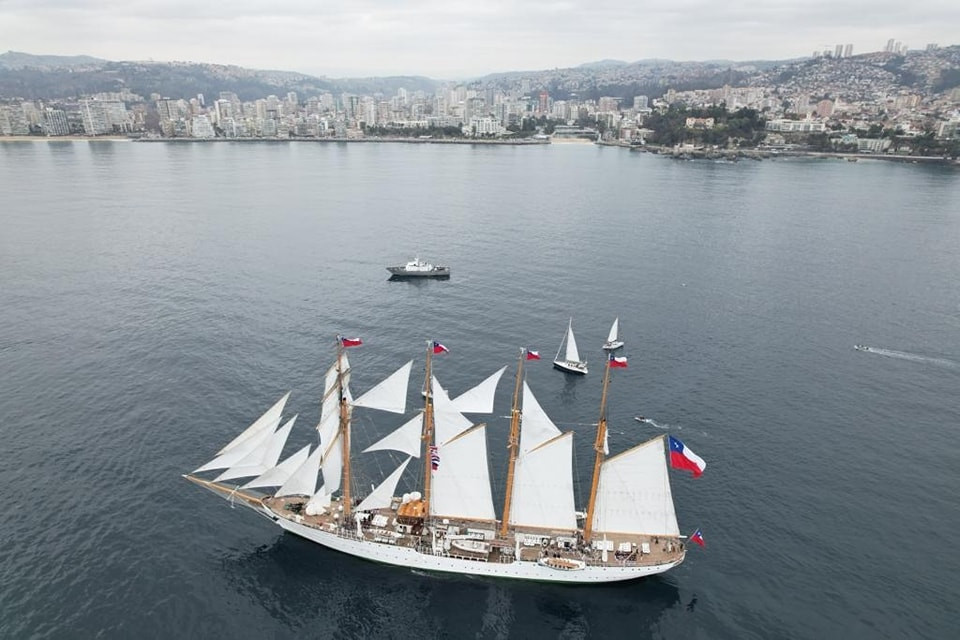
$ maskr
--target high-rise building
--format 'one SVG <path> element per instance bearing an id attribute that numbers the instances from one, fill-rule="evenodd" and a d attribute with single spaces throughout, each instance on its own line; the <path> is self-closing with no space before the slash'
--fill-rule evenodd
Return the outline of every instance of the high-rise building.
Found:
<path id="1" fill-rule="evenodd" d="M 843 45 L 841 44 L 837 44 L 836 46 L 835 44 L 834 57 L 837 58 L 841 58 L 843 53 Z"/>
<path id="2" fill-rule="evenodd" d="M 634 96 L 633 101 L 633 109 L 644 109 L 648 108 L 649 100 L 648 96 L 644 95 L 640 95 L 638 96 Z"/>
<path id="3" fill-rule="evenodd" d="M 103 102 L 88 99 L 80 100 L 80 107 L 83 120 L 85 134 L 94 136 L 113 132 Z"/>
<path id="4" fill-rule="evenodd" d="M 49 136 L 57 136 L 68 135 L 70 131 L 69 123 L 65 112 L 61 109 L 56 109 L 47 107 L 44 112 L 44 120 L 43 124 L 44 132 Z"/>
<path id="5" fill-rule="evenodd" d="M 843 57 L 847 58 L 852 56 L 853 54 L 853 45 L 851 44 L 846 44 L 844 48 L 844 52 Z"/>
<path id="6" fill-rule="evenodd" d="M 884 50 L 886 52 L 893 52 L 894 50 L 894 46 L 895 40 L 892 38 L 888 40 Z"/>

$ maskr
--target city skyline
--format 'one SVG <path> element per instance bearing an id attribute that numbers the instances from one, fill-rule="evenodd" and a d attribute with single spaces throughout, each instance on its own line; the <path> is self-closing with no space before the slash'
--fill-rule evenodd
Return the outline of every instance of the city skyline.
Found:
<path id="1" fill-rule="evenodd" d="M 833 49 L 836 43 L 852 44 L 853 54 L 882 50 L 891 38 L 917 50 L 932 42 L 950 46 L 956 38 L 950 25 L 960 23 L 960 5 L 948 6 L 937 0 L 918 0 L 908 5 L 888 0 L 870 3 L 868 15 L 859 3 L 775 0 L 758 7 L 738 0 L 721 4 L 683 0 L 660 6 L 632 7 L 606 0 L 523 3 L 510 0 L 481 3 L 428 0 L 412 0 L 400 6 L 380 0 L 361 0 L 333 8 L 296 0 L 277 6 L 238 0 L 225 9 L 220 5 L 198 5 L 180 0 L 100 0 L 79 5 L 72 0 L 13 0 L 0 4 L 0 41 L 2 48 L 40 54 L 93 56 L 115 60 L 184 60 L 293 71 L 328 77 L 419 75 L 440 79 L 464 79 L 499 72 L 570 67 L 603 59 L 742 60 L 802 58 L 817 50 Z"/>

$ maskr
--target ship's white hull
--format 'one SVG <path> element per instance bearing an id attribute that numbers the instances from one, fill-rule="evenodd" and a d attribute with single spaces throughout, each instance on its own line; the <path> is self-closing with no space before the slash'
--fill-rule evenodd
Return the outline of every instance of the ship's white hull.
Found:
<path id="1" fill-rule="evenodd" d="M 561 583 L 601 583 L 631 580 L 664 572 L 680 564 L 683 559 L 656 565 L 634 566 L 586 566 L 582 569 L 573 571 L 559 570 L 528 561 L 503 563 L 460 559 L 443 555 L 428 555 L 408 547 L 390 545 L 344 537 L 301 524 L 283 517 L 278 517 L 267 512 L 268 516 L 287 531 L 329 548 L 358 557 L 386 564 L 412 569 L 439 572 Z"/>

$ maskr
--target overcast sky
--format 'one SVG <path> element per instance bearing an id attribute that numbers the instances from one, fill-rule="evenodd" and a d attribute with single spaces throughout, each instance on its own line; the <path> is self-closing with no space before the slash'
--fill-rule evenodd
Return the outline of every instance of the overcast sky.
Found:
<path id="1" fill-rule="evenodd" d="M 839 43 L 853 43 L 855 53 L 881 50 L 890 37 L 918 49 L 933 41 L 942 45 L 960 43 L 960 0 L 663 0 L 657 3 L 616 0 L 276 0 L 199 1 L 195 0 L 0 0 L 0 51 L 13 50 L 36 54 L 89 55 L 115 60 L 181 60 L 235 64 L 252 68 L 289 70 L 333 77 L 381 75 L 424 75 L 440 79 L 460 79 L 502 71 L 567 67 L 602 59 L 636 60 L 656 57 L 676 60 L 747 59 L 778 59 L 806 56 Z"/>

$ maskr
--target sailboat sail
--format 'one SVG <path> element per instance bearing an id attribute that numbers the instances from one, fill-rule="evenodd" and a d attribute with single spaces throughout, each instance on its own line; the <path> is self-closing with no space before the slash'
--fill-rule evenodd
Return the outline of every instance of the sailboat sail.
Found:
<path id="1" fill-rule="evenodd" d="M 593 530 L 597 532 L 679 536 L 679 531 L 669 481 L 663 437 L 658 437 L 626 451 L 603 462 L 600 473 L 596 507 L 593 522 Z"/>
<path id="2" fill-rule="evenodd" d="M 443 444 L 472 426 L 472 422 L 460 413 L 453 402 L 446 394 L 432 394 L 434 421 L 435 441 L 439 444 Z M 434 375 L 432 382 L 433 388 L 437 388 L 440 384 Z"/>
<path id="3" fill-rule="evenodd" d="M 617 342 L 619 339 L 619 320 L 620 319 L 616 318 L 613 323 L 609 332 L 607 340 L 608 344 Z"/>
<path id="4" fill-rule="evenodd" d="M 278 490 L 274 495 L 277 497 L 296 495 L 312 496 L 316 491 L 316 485 L 318 477 L 322 448 L 318 447 L 294 472 Z"/>
<path id="5" fill-rule="evenodd" d="M 431 480 L 432 490 L 430 502 L 430 515 L 493 521 L 495 517 L 488 470 L 485 425 L 479 424 L 452 439 L 437 446 L 438 468 L 432 472 Z"/>
<path id="6" fill-rule="evenodd" d="M 495 392 L 500 379 L 508 367 L 504 366 L 476 386 L 453 399 L 453 404 L 460 413 L 479 413 L 488 414 L 493 412 Z"/>
<path id="7" fill-rule="evenodd" d="M 340 489 L 343 469 L 343 449 L 341 441 L 341 436 L 338 432 L 328 445 L 323 441 L 320 449 L 323 451 L 321 463 L 325 488 L 327 492 L 331 494 Z"/>
<path id="8" fill-rule="evenodd" d="M 523 381 L 523 410 L 522 427 L 520 433 L 520 455 L 527 453 L 547 441 L 560 435 L 560 431 L 544 411 L 529 387 L 526 381 Z"/>
<path id="9" fill-rule="evenodd" d="M 398 483 L 404 471 L 412 458 L 408 457 L 405 461 L 365 498 L 356 508 L 357 511 L 366 511 L 376 509 L 389 507 L 391 503 Z"/>
<path id="10" fill-rule="evenodd" d="M 256 478 L 243 485 L 241 489 L 272 487 L 281 487 L 297 469 L 305 462 L 309 455 L 310 445 L 307 445 L 276 466 L 266 471 Z"/>
<path id="11" fill-rule="evenodd" d="M 573 431 L 557 436 L 522 454 L 517 459 L 509 524 L 523 526 L 574 531 L 577 527 L 575 513 L 572 459 Z"/>
<path id="12" fill-rule="evenodd" d="M 412 359 L 387 378 L 352 402 L 352 406 L 378 409 L 395 413 L 404 413 L 406 409 L 406 401 L 409 376 L 412 366 Z"/>
<path id="13" fill-rule="evenodd" d="M 204 465 L 194 471 L 194 473 L 213 470 L 230 468 L 238 463 L 242 460 L 249 454 L 260 449 L 264 444 L 269 442 L 273 435 L 272 429 L 261 431 L 228 449 L 225 453 Z"/>
<path id="14" fill-rule="evenodd" d="M 288 392 L 259 418 L 251 425 L 218 452 L 218 456 L 224 454 L 241 443 L 253 437 L 261 435 L 264 431 L 271 432 L 279 425 L 284 407 L 290 396 L 290 392 Z"/>
<path id="15" fill-rule="evenodd" d="M 580 358 L 572 329 L 572 319 L 568 327 L 566 346 L 566 360 L 569 362 L 579 362 Z"/>
<path id="16" fill-rule="evenodd" d="M 403 452 L 413 457 L 419 458 L 420 454 L 423 416 L 422 412 L 397 429 L 365 449 L 363 453 L 382 450 L 393 450 Z"/>
<path id="17" fill-rule="evenodd" d="M 252 451 L 241 460 L 214 479 L 215 482 L 244 477 L 257 476 L 276 465 L 280 457 L 284 446 L 297 417 L 296 414 L 256 450 Z"/>

